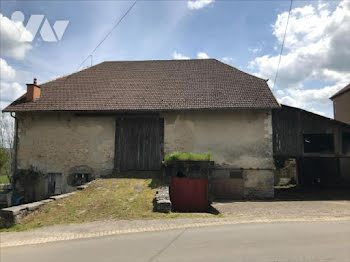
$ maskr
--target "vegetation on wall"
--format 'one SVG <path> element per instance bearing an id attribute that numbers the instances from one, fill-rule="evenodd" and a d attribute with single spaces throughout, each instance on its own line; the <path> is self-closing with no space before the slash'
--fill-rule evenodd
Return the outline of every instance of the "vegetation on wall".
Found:
<path id="1" fill-rule="evenodd" d="M 29 169 L 21 169 L 17 170 L 16 175 L 15 173 L 14 179 L 15 183 L 18 182 L 21 186 L 25 188 L 28 186 L 32 186 L 39 182 L 41 179 L 45 177 L 45 174 L 40 171 L 34 167 L 32 166 L 31 165 Z"/>
<path id="2" fill-rule="evenodd" d="M 175 152 L 174 153 L 168 154 L 166 154 L 164 160 L 166 161 L 164 162 L 175 161 L 210 161 L 212 157 L 212 153 L 210 152 L 205 153 L 203 154 L 193 153 Z"/>

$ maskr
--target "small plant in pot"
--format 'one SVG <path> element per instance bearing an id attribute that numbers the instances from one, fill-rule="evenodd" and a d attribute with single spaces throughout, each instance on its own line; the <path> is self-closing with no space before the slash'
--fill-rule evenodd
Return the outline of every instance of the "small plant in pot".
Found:
<path id="1" fill-rule="evenodd" d="M 207 152 L 203 154 L 195 153 L 176 152 L 165 155 L 163 164 L 165 171 L 165 175 L 172 177 L 176 176 L 177 177 L 208 177 L 213 166 L 214 162 L 210 160 L 213 158 L 211 152 Z"/>

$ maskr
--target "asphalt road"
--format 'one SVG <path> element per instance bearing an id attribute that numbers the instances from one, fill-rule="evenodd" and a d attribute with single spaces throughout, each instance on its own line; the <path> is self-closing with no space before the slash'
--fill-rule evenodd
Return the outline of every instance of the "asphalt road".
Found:
<path id="1" fill-rule="evenodd" d="M 264 223 L 230 225 L 166 231 L 129 234 L 98 238 L 79 240 L 75 240 L 20 247 L 2 248 L 0 256 L 1 262 L 30 261 L 38 262 L 43 261 L 47 262 L 64 261 L 152 261 L 291 261 L 350 261 L 350 221 L 346 222 L 316 222 Z"/>

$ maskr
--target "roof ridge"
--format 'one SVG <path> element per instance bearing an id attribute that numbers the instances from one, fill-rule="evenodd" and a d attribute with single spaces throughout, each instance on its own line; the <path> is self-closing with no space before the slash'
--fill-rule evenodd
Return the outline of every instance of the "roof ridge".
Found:
<path id="1" fill-rule="evenodd" d="M 108 60 L 101 63 L 116 63 L 133 62 L 166 62 L 183 61 L 198 61 L 207 60 L 205 61 L 212 60 L 216 60 L 217 62 L 217 59 L 213 58 L 205 58 L 201 59 L 197 58 L 192 58 L 188 59 L 158 59 L 140 60 Z"/>

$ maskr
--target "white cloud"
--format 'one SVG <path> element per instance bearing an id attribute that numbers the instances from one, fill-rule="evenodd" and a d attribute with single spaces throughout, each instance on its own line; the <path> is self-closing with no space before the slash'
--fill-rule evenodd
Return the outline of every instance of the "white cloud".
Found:
<path id="1" fill-rule="evenodd" d="M 196 0 L 192 1 L 188 1 L 187 4 L 188 8 L 192 10 L 195 9 L 200 9 L 216 1 L 214 0 Z"/>
<path id="2" fill-rule="evenodd" d="M 17 82 L 9 83 L 2 81 L 1 81 L 0 85 L 1 101 L 2 103 L 11 102 L 19 97 L 25 93 L 25 89 L 18 83 Z"/>
<path id="3" fill-rule="evenodd" d="M 21 22 L 15 22 L 4 16 L 0 12 L 0 32 L 1 30 L 0 39 L 0 52 L 2 56 L 6 56 L 17 59 L 23 59 L 27 52 L 33 47 L 29 43 L 25 42 L 33 38 L 31 33 L 27 30 L 25 28 Z"/>
<path id="4" fill-rule="evenodd" d="M 172 57 L 174 58 L 172 59 L 181 60 L 186 60 L 191 58 L 186 56 L 185 56 L 180 53 L 179 53 L 175 51 L 174 50 Z"/>
<path id="5" fill-rule="evenodd" d="M 200 59 L 208 59 L 209 58 L 208 54 L 207 54 L 204 52 L 198 52 L 197 54 L 197 58 Z"/>
<path id="6" fill-rule="evenodd" d="M 223 57 L 222 56 L 221 61 L 227 64 L 229 64 L 233 65 L 233 64 L 235 61 L 235 59 L 231 57 Z"/>
<path id="7" fill-rule="evenodd" d="M 9 65 L 8 65 L 7 61 L 1 58 L 0 59 L 0 109 L 4 108 L 6 106 L 11 102 L 19 97 L 25 93 L 25 89 L 17 82 L 13 81 L 14 80 L 16 75 L 16 71 Z"/>
<path id="8" fill-rule="evenodd" d="M 182 54 L 177 52 L 178 51 L 174 51 L 172 55 L 173 59 L 180 60 L 186 60 L 191 59 L 191 58 Z M 210 58 L 208 54 L 204 52 L 198 52 L 197 54 L 197 58 L 200 59 L 206 59 Z"/>
<path id="9" fill-rule="evenodd" d="M 328 117 L 332 117 L 330 113 L 332 106 L 332 102 L 329 98 L 345 86 L 345 82 L 341 81 L 333 85 L 328 85 L 320 89 L 298 89 L 292 88 L 283 90 L 277 90 L 277 94 L 281 97 L 277 100 L 282 104 L 284 104 L 305 109 L 321 115 L 327 115 Z M 321 108 L 325 110 L 325 112 L 315 109 L 315 107 Z"/>
<path id="10" fill-rule="evenodd" d="M 248 48 L 248 51 L 254 54 L 260 53 L 262 50 L 262 48 Z"/>
<path id="11" fill-rule="evenodd" d="M 324 7 L 316 8 L 310 5 L 292 9 L 285 42 L 285 53 L 281 59 L 278 81 L 278 85 L 283 88 L 287 88 L 291 86 L 299 84 L 308 79 L 322 77 L 324 70 L 336 71 L 341 73 L 350 72 L 350 1 L 342 1 L 332 13 Z M 250 67 L 266 78 L 273 79 L 276 72 L 279 56 L 264 55 L 256 58 L 250 63 Z M 288 13 L 285 12 L 278 15 L 277 19 L 273 27 L 273 32 L 280 44 L 283 40 L 283 36 L 286 24 Z"/>
<path id="12" fill-rule="evenodd" d="M 298 106 L 311 109 L 313 104 L 318 105 L 331 104 L 328 98 L 341 88 L 350 82 L 350 2 L 345 0 L 338 4 L 334 10 L 330 10 L 328 5 L 317 5 L 319 6 L 308 5 L 292 9 L 289 22 L 286 36 L 284 53 L 281 58 L 281 62 L 276 86 L 280 89 L 286 89 L 286 95 L 280 99 L 282 103 Z M 274 79 L 276 72 L 279 56 L 267 54 L 262 56 L 257 57 L 249 63 L 249 68 L 258 75 L 264 78 Z M 288 16 L 288 12 L 283 12 L 277 16 L 276 21 L 273 26 L 273 34 L 281 46 Z M 319 89 L 307 89 L 305 82 L 315 80 L 319 82 L 332 83 Z"/>
<path id="13" fill-rule="evenodd" d="M 5 59 L 0 58 L 0 80 L 11 80 L 15 78 L 16 73 L 14 69 L 10 66 L 8 64 Z"/>

